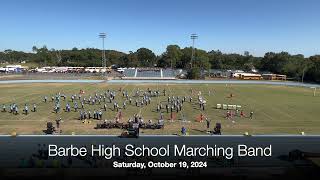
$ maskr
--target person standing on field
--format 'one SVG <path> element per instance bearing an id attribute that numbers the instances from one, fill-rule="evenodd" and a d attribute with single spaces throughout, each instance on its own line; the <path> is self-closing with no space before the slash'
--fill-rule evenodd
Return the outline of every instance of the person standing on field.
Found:
<path id="1" fill-rule="evenodd" d="M 33 104 L 33 112 L 36 112 L 36 104 Z"/>
<path id="2" fill-rule="evenodd" d="M 24 109 L 26 115 L 28 115 L 29 108 L 28 107 L 26 103 Z"/>
<path id="3" fill-rule="evenodd" d="M 240 116 L 240 117 L 244 117 L 244 113 L 241 109 Z"/>
<path id="4" fill-rule="evenodd" d="M 3 104 L 3 112 L 6 112 L 6 106 L 7 105 Z"/>
<path id="5" fill-rule="evenodd" d="M 206 123 L 208 131 L 210 127 L 210 120 L 209 122 L 208 118 L 206 118 Z"/>
<path id="6" fill-rule="evenodd" d="M 183 126 L 181 129 L 181 133 L 182 135 L 186 135 L 187 133 L 187 129 Z"/>
<path id="7" fill-rule="evenodd" d="M 250 114 L 250 119 L 253 119 L 253 111 L 251 111 Z"/>
<path id="8" fill-rule="evenodd" d="M 60 123 L 62 119 L 60 118 L 56 120 L 56 124 L 57 128 L 60 128 Z"/>

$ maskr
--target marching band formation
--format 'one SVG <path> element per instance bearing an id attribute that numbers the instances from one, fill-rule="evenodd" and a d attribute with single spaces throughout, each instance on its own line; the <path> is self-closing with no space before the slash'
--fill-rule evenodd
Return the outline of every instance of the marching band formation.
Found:
<path id="1" fill-rule="evenodd" d="M 209 132 L 211 120 L 205 115 L 205 111 L 207 102 L 201 91 L 195 92 L 192 88 L 187 96 L 180 96 L 168 95 L 167 91 L 165 88 L 161 90 L 148 88 L 144 90 L 139 89 L 135 90 L 129 94 L 127 90 L 121 89 L 117 90 L 108 89 L 102 92 L 88 95 L 82 90 L 77 93 L 71 95 L 67 95 L 60 92 L 51 97 L 51 102 L 48 101 L 48 96 L 44 96 L 42 100 L 38 104 L 45 103 L 53 103 L 53 112 L 57 114 L 61 112 L 68 113 L 72 111 L 79 112 L 79 120 L 84 123 L 89 123 L 93 120 L 99 120 L 95 129 L 104 129 L 117 128 L 126 129 L 137 123 L 139 128 L 156 129 L 163 129 L 165 122 L 164 113 L 168 113 L 169 121 L 174 121 L 176 118 L 176 114 L 181 112 L 181 120 L 184 122 L 188 122 L 182 112 L 184 108 L 185 103 L 197 103 L 198 104 L 200 116 L 195 121 L 202 122 L 206 122 L 207 129 Z M 157 103 L 153 111 L 159 114 L 155 124 L 153 123 L 154 119 L 149 119 L 145 121 L 141 113 L 141 109 L 145 107 L 150 106 L 152 101 Z M 129 118 L 125 124 L 123 121 L 123 113 L 125 112 L 128 105 L 136 107 L 139 111 Z M 245 117 L 244 111 L 238 109 L 234 111 L 230 110 L 226 111 L 225 118 L 234 122 L 233 117 L 237 116 L 241 117 Z M 8 112 L 14 115 L 19 115 L 19 109 L 16 103 L 9 104 L 9 110 L 7 110 L 6 104 L 3 104 L 2 109 L 3 113 Z M 29 105 L 25 103 L 22 114 L 37 113 L 37 105 L 34 103 L 29 111 Z M 106 120 L 104 115 L 108 113 L 108 111 L 116 112 L 116 117 L 112 120 Z M 217 134 L 221 134 L 221 124 L 217 123 L 214 131 L 210 131 Z M 186 135 L 188 130 L 183 125 L 181 128 L 181 134 Z M 60 116 L 56 121 L 56 127 L 59 128 L 62 121 Z M 159 96 L 165 97 L 167 101 L 160 101 Z M 121 104 L 117 100 L 117 96 L 124 100 Z M 209 89 L 207 96 L 215 95 Z M 249 118 L 253 119 L 253 113 L 251 110 Z M 193 96 L 197 96 L 197 101 L 194 102 Z M 65 101 L 65 107 L 62 107 L 62 101 Z M 233 94 L 229 95 L 232 99 Z"/>

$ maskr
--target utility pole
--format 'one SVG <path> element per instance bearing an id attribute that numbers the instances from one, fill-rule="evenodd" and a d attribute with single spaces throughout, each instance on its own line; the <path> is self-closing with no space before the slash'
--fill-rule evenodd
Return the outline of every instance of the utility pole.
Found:
<path id="1" fill-rule="evenodd" d="M 192 69 L 193 65 L 194 58 L 195 52 L 194 46 L 195 42 L 195 39 L 199 38 L 198 37 L 198 35 L 196 34 L 191 34 L 191 36 L 190 36 L 192 40 L 192 52 L 190 66 Z"/>
<path id="2" fill-rule="evenodd" d="M 106 33 L 99 33 L 99 38 L 103 39 L 102 40 L 102 66 L 104 70 L 105 73 L 106 71 L 106 57 L 105 53 L 104 40 L 106 37 Z"/>
<path id="3" fill-rule="evenodd" d="M 61 54 L 59 50 L 56 50 L 56 55 L 58 64 L 59 63 L 61 63 L 62 59 Z"/>
<path id="4" fill-rule="evenodd" d="M 304 79 L 305 73 L 308 69 L 309 67 L 307 63 L 303 69 L 301 80 L 302 83 L 304 83 Z"/>

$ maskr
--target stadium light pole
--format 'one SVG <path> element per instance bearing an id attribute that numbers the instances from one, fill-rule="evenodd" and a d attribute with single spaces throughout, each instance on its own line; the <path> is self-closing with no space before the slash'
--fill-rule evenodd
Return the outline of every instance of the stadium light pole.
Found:
<path id="1" fill-rule="evenodd" d="M 190 66 L 192 69 L 194 59 L 195 51 L 194 47 L 195 41 L 196 38 L 197 40 L 198 36 L 197 34 L 191 34 L 191 36 L 190 36 L 192 40 L 192 52 Z"/>
<path id="2" fill-rule="evenodd" d="M 103 66 L 105 73 L 106 71 L 106 60 L 105 51 L 104 44 L 104 40 L 106 37 L 106 33 L 99 33 L 99 38 L 103 39 L 102 40 L 102 68 Z"/>

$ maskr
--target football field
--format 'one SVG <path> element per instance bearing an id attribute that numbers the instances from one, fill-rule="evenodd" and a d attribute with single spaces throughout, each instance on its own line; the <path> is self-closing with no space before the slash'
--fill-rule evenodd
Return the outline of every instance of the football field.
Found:
<path id="1" fill-rule="evenodd" d="M 309 88 L 284 86 L 266 85 L 227 84 L 175 84 L 155 83 L 145 84 L 141 83 L 133 84 L 109 84 L 105 82 L 101 83 L 40 83 L 18 84 L 0 84 L 0 106 L 1 110 L 0 115 L 0 134 L 10 134 L 15 131 L 18 134 L 44 134 L 43 132 L 46 128 L 46 123 L 50 121 L 54 123 L 56 119 L 61 118 L 62 120 L 60 129 L 63 134 L 114 134 L 119 135 L 124 130 L 118 129 L 94 129 L 97 123 L 101 123 L 104 120 L 114 120 L 118 113 L 113 107 L 113 103 L 106 102 L 97 103 L 94 105 L 84 104 L 84 111 L 102 110 L 103 113 L 102 120 L 95 120 L 91 119 L 85 123 L 79 120 L 81 108 L 76 112 L 74 111 L 71 96 L 75 94 L 79 95 L 80 89 L 84 92 L 81 96 L 88 98 L 97 94 L 104 94 L 108 89 L 116 92 L 115 101 L 120 105 L 120 109 L 122 113 L 122 118 L 121 122 L 125 123 L 136 114 L 141 115 L 146 123 L 150 118 L 154 123 L 160 118 L 160 114 L 157 110 L 157 105 L 161 104 L 165 107 L 168 96 L 181 97 L 192 97 L 192 103 L 187 99 L 184 103 L 181 111 L 177 113 L 174 111 L 174 120 L 170 121 L 170 110 L 167 114 L 166 108 L 161 109 L 165 120 L 165 125 L 164 129 L 144 129 L 139 132 L 143 134 L 152 134 L 163 135 L 180 134 L 182 126 L 186 127 L 188 134 L 192 135 L 207 134 L 207 127 L 206 121 L 199 122 L 201 114 L 210 120 L 210 130 L 212 130 L 217 122 L 222 123 L 222 134 L 242 134 L 245 132 L 252 134 L 298 134 L 301 132 L 308 134 L 320 134 L 320 96 L 313 96 L 313 90 Z M 233 114 L 232 118 L 226 119 L 227 110 L 217 109 L 217 104 L 240 105 L 245 117 Z M 158 97 L 151 97 L 151 103 L 146 106 L 138 107 L 134 104 L 136 99 L 140 101 L 142 98 L 142 93 L 148 89 L 154 91 L 159 90 L 160 94 Z M 55 97 L 58 93 L 67 95 L 66 100 L 60 99 L 61 109 L 58 113 L 54 112 L 55 103 L 51 101 L 51 97 Z M 9 105 L 14 103 L 18 105 L 20 114 L 16 115 L 9 113 Z M 126 91 L 131 99 L 132 97 L 132 105 L 127 101 L 126 109 L 122 109 L 122 104 L 127 98 L 122 96 L 122 91 Z M 198 101 L 199 94 L 206 101 L 205 110 L 200 109 Z M 71 112 L 65 112 L 65 107 L 68 102 L 71 106 Z M 24 114 L 23 110 L 26 103 L 29 108 L 28 115 Z M 34 103 L 37 107 L 37 112 L 31 112 Z M 253 112 L 253 119 L 248 118 L 251 111 Z M 6 112 L 2 112 L 3 103 L 6 107 Z M 139 97 L 134 96 L 137 91 L 141 92 Z M 48 96 L 48 102 L 44 102 L 43 97 Z M 104 104 L 108 105 L 107 112 L 103 108 Z M 162 93 L 165 88 L 166 96 Z M 77 100 L 80 108 L 81 101 Z"/>

